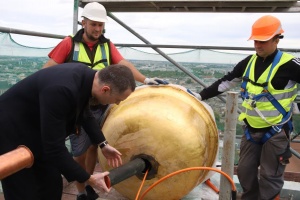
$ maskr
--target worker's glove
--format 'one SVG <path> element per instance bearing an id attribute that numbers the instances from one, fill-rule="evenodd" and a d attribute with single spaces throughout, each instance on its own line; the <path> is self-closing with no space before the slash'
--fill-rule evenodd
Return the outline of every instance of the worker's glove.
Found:
<path id="1" fill-rule="evenodd" d="M 201 95 L 199 93 L 193 92 L 189 89 L 187 89 L 187 92 L 191 94 L 197 98 L 197 99 L 201 101 L 202 99 Z"/>
<path id="2" fill-rule="evenodd" d="M 144 84 L 151 85 L 155 85 L 164 84 L 164 85 L 168 84 L 168 82 L 162 79 L 156 77 L 154 78 L 147 78 L 144 80 Z"/>
<path id="3" fill-rule="evenodd" d="M 300 114 L 300 111 L 297 103 L 293 102 L 293 106 L 292 113 L 298 115 Z"/>

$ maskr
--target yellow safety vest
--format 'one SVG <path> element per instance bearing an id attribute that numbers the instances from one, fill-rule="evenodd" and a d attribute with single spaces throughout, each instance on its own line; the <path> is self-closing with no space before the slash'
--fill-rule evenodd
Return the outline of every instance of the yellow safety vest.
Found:
<path id="1" fill-rule="evenodd" d="M 242 112 L 239 116 L 239 120 L 243 121 L 245 118 L 252 128 L 262 128 L 269 127 L 273 125 L 276 125 L 281 122 L 284 116 L 280 113 L 266 97 L 263 97 L 254 102 L 251 97 L 262 93 L 264 89 L 262 86 L 255 85 L 248 81 L 246 86 L 246 90 L 248 93 L 250 98 L 243 101 L 242 106 Z M 277 90 L 272 86 L 271 82 L 273 78 L 278 70 L 280 66 L 294 58 L 294 56 L 286 53 L 283 53 L 278 63 L 276 64 L 271 72 L 270 77 L 268 83 L 268 90 L 273 96 L 280 104 L 284 108 L 286 112 L 290 111 L 292 104 L 297 95 L 297 86 L 296 82 L 291 83 L 289 87 L 282 90 Z M 255 53 L 251 58 L 242 77 L 246 76 L 246 71 L 250 66 L 249 76 L 248 78 L 254 82 L 254 72 L 257 56 Z M 256 83 L 262 84 L 266 82 L 269 73 L 271 69 L 272 63 L 263 73 L 258 79 Z M 260 111 L 264 118 L 264 119 L 256 112 L 251 103 L 255 103 L 256 108 Z"/>
<path id="2" fill-rule="evenodd" d="M 74 49 L 72 61 L 77 61 L 83 63 L 87 65 L 91 68 L 95 70 L 100 70 L 104 68 L 109 65 L 110 65 L 110 58 L 109 47 L 109 43 L 107 42 L 103 44 L 98 44 L 95 53 L 94 60 L 90 60 L 90 59 L 82 42 L 74 42 Z"/>

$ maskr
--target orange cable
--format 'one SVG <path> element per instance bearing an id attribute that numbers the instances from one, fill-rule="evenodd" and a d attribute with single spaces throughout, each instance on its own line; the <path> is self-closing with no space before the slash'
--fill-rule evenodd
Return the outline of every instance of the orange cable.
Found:
<path id="1" fill-rule="evenodd" d="M 167 179 L 173 176 L 183 172 L 195 170 L 209 170 L 217 172 L 223 175 L 228 179 L 231 184 L 233 192 L 234 191 L 236 191 L 236 187 L 232 179 L 224 172 L 220 170 L 210 167 L 192 167 L 188 168 L 176 171 L 167 175 L 164 177 L 160 179 L 151 185 L 142 195 L 140 199 L 141 200 L 142 200 L 147 193 L 157 185 Z"/>
<path id="2" fill-rule="evenodd" d="M 207 185 L 212 189 L 218 194 L 219 194 L 219 189 L 212 183 L 210 179 L 207 179 L 205 182 L 206 186 Z"/>
<path id="3" fill-rule="evenodd" d="M 138 198 L 140 194 L 140 192 L 145 182 L 148 172 L 148 169 L 145 174 L 142 182 L 139 189 L 137 194 L 135 200 L 138 200 Z"/>

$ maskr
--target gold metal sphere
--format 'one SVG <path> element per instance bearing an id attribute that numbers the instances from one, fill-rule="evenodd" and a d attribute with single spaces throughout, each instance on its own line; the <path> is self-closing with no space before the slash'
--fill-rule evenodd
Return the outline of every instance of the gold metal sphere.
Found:
<path id="1" fill-rule="evenodd" d="M 198 100 L 181 86 L 168 84 L 170 85 L 146 86 L 140 86 L 124 101 L 118 105 L 114 105 L 110 107 L 103 125 L 102 130 L 109 144 L 119 150 L 122 154 L 123 163 L 127 163 L 135 157 L 144 156 L 148 156 L 155 160 L 157 170 L 154 175 L 146 180 L 141 193 L 158 180 L 171 173 L 179 170 L 191 167 L 213 167 L 216 160 L 218 149 L 218 133 L 212 110 L 207 104 Z M 195 187 L 210 177 L 208 171 L 189 171 L 172 177 L 166 180 L 155 187 L 146 195 L 144 199 L 155 200 L 177 200 L 185 196 Z M 134 199 L 142 182 L 140 177 L 134 176 L 115 185 L 114 188 L 125 197 L 129 199 Z M 103 170 L 112 170 L 108 166 L 106 160 L 99 151 L 99 160 Z"/>

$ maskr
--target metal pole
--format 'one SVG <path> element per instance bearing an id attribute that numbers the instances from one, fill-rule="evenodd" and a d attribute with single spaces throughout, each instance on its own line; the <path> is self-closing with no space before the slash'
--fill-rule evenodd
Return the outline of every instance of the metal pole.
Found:
<path id="1" fill-rule="evenodd" d="M 17 34 L 33 36 L 43 37 L 52 38 L 62 39 L 67 36 L 45 33 L 30 31 L 23 30 L 10 28 L 6 27 L 0 27 L 0 32 L 10 33 Z"/>
<path id="2" fill-rule="evenodd" d="M 228 92 L 227 94 L 226 109 L 225 117 L 226 121 L 225 122 L 225 126 L 223 142 L 222 161 L 222 165 L 221 170 L 227 174 L 232 178 L 233 178 L 234 168 L 234 161 L 235 141 L 236 131 L 238 103 L 238 93 L 236 92 Z M 231 186 L 227 179 L 223 176 L 221 176 L 220 183 L 220 188 L 219 199 L 222 200 L 226 199 L 230 199 L 231 193 Z"/>
<path id="3" fill-rule="evenodd" d="M 290 147 L 290 149 L 293 155 L 297 157 L 299 159 L 300 159 L 300 155 L 297 151 Z"/>
<path id="4" fill-rule="evenodd" d="M 127 47 L 150 47 L 167 48 L 171 48 L 190 49 L 199 49 L 218 50 L 232 50 L 251 51 L 255 51 L 255 49 L 251 47 L 233 47 L 215 46 L 206 46 L 188 45 L 174 45 L 156 44 L 125 44 L 115 43 L 116 46 Z M 291 48 L 278 48 L 282 51 L 293 52 L 300 52 L 300 50 L 299 49 Z M 246 53 L 245 56 L 247 55 Z"/>
<path id="5" fill-rule="evenodd" d="M 192 49 L 199 49 L 220 50 L 237 50 L 242 51 L 249 50 L 253 50 L 253 48 L 247 47 L 234 47 L 214 46 L 207 46 L 187 45 L 175 45 L 155 44 L 127 44 L 115 43 L 115 46 L 126 47 L 148 47 L 167 48 L 171 48 Z M 33 36 L 37 36 L 42 37 L 63 39 L 66 36 L 54 34 L 45 33 L 39 32 L 29 31 L 4 27 L 0 27 L 0 32 L 10 33 L 26 35 Z M 300 52 L 300 49 L 288 48 L 278 48 L 283 51 L 293 52 L 295 53 Z M 79 22 L 77 20 L 76 23 L 76 28 Z M 75 24 L 75 22 L 72 23 Z M 300 97 L 296 98 L 299 99 L 299 98 Z"/>
<path id="6" fill-rule="evenodd" d="M 77 33 L 78 27 L 78 14 L 79 0 L 74 0 L 74 5 L 73 20 L 73 34 L 75 35 Z"/>
<path id="7" fill-rule="evenodd" d="M 145 171 L 146 165 L 146 164 L 144 160 L 140 158 L 137 158 L 119 167 L 115 168 L 111 170 L 108 176 L 104 177 L 105 178 L 105 182 L 108 188 L 120 182 L 133 176 L 143 172 L 144 169 Z"/>
<path id="8" fill-rule="evenodd" d="M 169 56 L 159 49 L 157 47 L 151 46 L 151 48 L 157 52 L 181 70 L 188 75 L 197 82 L 201 85 L 206 88 L 207 86 L 197 77 L 182 66 L 177 63 L 176 61 L 169 57 Z M 113 13 L 108 12 L 108 16 L 110 17 L 126 29 L 130 32 L 137 37 L 146 44 L 149 45 L 151 45 L 151 43 L 136 32 L 120 20 L 112 14 Z M 224 102 L 226 102 L 226 101 L 223 97 L 219 96 L 217 96 L 218 98 Z"/>

